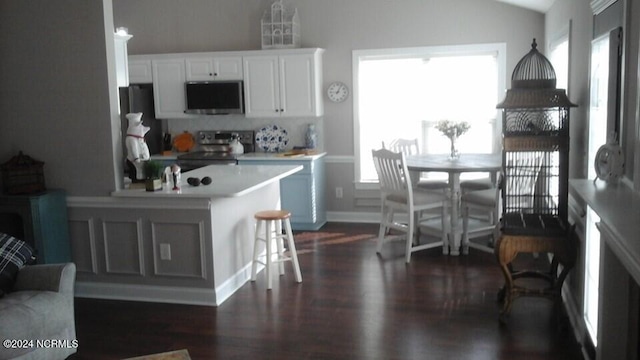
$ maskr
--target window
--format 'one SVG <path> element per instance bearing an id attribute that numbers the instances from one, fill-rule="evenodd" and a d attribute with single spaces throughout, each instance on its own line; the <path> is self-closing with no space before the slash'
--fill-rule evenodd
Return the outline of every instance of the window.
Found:
<path id="1" fill-rule="evenodd" d="M 437 121 L 444 119 L 468 121 L 472 128 L 458 141 L 462 153 L 487 153 L 498 152 L 500 148 L 500 113 L 496 108 L 505 91 L 505 44 L 484 44 L 460 46 L 353 51 L 354 77 L 354 100 L 356 172 L 356 182 L 376 182 L 377 178 L 371 157 L 371 150 L 380 148 L 382 143 L 397 138 L 418 138 L 422 154 L 449 153 L 449 141 L 434 128 Z"/>
<path id="2" fill-rule="evenodd" d="M 549 59 L 553 66 L 556 74 L 556 87 L 560 89 L 564 89 L 568 91 L 569 58 L 569 27 L 568 27 L 558 35 L 555 40 L 550 43 L 549 48 Z"/>
<path id="3" fill-rule="evenodd" d="M 589 206 L 587 209 L 586 226 L 585 261 L 584 302 L 583 315 L 588 332 L 594 346 L 597 346 L 598 314 L 599 281 L 600 265 L 600 234 L 596 224 L 601 220 Z"/>

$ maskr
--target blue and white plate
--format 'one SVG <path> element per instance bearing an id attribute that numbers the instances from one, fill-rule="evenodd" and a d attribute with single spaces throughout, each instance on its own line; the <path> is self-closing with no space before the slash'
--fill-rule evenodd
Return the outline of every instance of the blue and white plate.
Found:
<path id="1" fill-rule="evenodd" d="M 255 140 L 257 148 L 263 151 L 268 152 L 277 152 L 284 151 L 289 142 L 288 132 L 283 128 L 276 125 L 269 125 L 257 131 L 255 136 Z"/>

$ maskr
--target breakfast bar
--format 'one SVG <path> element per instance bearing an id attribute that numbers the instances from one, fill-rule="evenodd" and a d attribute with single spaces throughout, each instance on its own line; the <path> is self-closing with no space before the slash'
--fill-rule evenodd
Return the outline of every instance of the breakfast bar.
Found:
<path id="1" fill-rule="evenodd" d="M 250 279 L 255 221 L 253 215 L 260 210 L 280 208 L 280 180 L 302 170 L 302 165 L 261 166 L 257 165 L 217 166 L 213 165 L 194 170 L 182 175 L 179 190 L 172 190 L 172 186 L 164 186 L 163 190 L 152 192 L 141 189 L 124 189 L 113 192 L 110 197 L 89 199 L 69 199 L 69 205 L 73 260 L 78 266 L 76 296 L 85 297 L 195 304 L 218 306 Z M 207 176 L 212 179 L 211 184 L 194 186 L 187 184 L 188 177 L 202 178 Z"/>

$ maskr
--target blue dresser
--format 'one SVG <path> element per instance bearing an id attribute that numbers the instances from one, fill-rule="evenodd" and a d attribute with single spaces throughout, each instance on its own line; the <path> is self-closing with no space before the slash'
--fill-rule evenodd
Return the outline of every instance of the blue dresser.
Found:
<path id="1" fill-rule="evenodd" d="M 326 222 L 325 169 L 324 159 L 325 153 L 298 157 L 286 157 L 278 154 L 262 153 L 250 153 L 240 157 L 238 161 L 239 165 L 303 165 L 303 170 L 281 180 L 280 185 L 282 208 L 292 212 L 291 223 L 293 230 L 319 230 Z"/>
<path id="2" fill-rule="evenodd" d="M 64 190 L 48 190 L 42 193 L 27 195 L 0 195 L 0 232 L 5 232 L 30 244 L 36 249 L 37 263 L 43 264 L 52 263 L 59 263 L 71 261 L 71 254 L 68 225 L 66 194 Z"/>

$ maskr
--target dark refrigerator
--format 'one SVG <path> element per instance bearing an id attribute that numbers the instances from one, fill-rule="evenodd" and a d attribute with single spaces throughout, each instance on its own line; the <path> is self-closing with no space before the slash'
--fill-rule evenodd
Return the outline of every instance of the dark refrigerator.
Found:
<path id="1" fill-rule="evenodd" d="M 119 87 L 121 128 L 123 139 L 126 134 L 128 126 L 128 122 L 126 118 L 127 113 L 143 112 L 142 120 L 144 125 L 150 127 L 149 132 L 144 136 L 151 155 L 162 153 L 163 122 L 155 117 L 154 105 L 153 88 L 152 84 L 133 84 L 127 87 Z M 123 154 L 126 160 L 127 151 L 123 140 Z"/>

